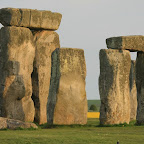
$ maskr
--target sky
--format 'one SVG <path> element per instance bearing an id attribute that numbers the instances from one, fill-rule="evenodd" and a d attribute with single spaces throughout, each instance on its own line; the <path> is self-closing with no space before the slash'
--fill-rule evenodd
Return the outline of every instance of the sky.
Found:
<path id="1" fill-rule="evenodd" d="M 59 34 L 61 47 L 75 48 L 79 48 L 84 49 L 87 69 L 86 86 L 87 99 L 100 99 L 98 85 L 98 80 L 100 71 L 99 68 L 99 53 L 100 49 L 106 49 L 105 39 L 111 37 L 115 36 L 138 35 L 144 35 L 144 0 L 0 0 L 0 8 L 8 7 L 19 8 L 26 8 L 42 10 L 49 10 L 53 12 L 58 12 L 63 15 L 60 27 L 56 32 Z M 132 59 L 136 59 L 136 53 L 132 53 L 131 56 Z"/>

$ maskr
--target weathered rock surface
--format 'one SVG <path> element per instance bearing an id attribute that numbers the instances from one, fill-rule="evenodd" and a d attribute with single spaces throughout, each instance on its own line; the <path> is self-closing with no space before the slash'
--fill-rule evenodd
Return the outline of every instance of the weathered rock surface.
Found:
<path id="1" fill-rule="evenodd" d="M 100 123 L 103 124 L 116 124 L 125 123 L 123 122 L 129 123 L 130 119 L 130 95 L 129 78 L 131 63 L 130 52 L 126 50 L 115 50 L 107 49 L 109 50 L 102 49 L 99 54 L 100 58 L 100 68 L 99 87 L 101 101 L 100 114 Z"/>
<path id="2" fill-rule="evenodd" d="M 132 60 L 131 63 L 130 78 L 130 120 L 136 120 L 137 110 L 137 96 L 136 81 L 136 70 L 135 69 L 136 61 Z"/>
<path id="3" fill-rule="evenodd" d="M 11 26 L 13 27 L 3 27 L 0 31 L 0 116 L 23 121 L 31 121 L 31 123 L 34 119 L 34 112 L 35 114 L 34 104 L 31 98 L 32 94 L 31 74 L 33 70 L 33 64 L 35 53 L 35 49 L 33 41 L 33 36 L 30 30 L 26 28 L 17 27 Z"/>
<path id="4" fill-rule="evenodd" d="M 139 35 L 135 36 L 136 35 L 132 36 L 127 36 L 113 37 L 106 39 L 106 43 L 108 48 L 111 49 L 119 49 L 133 51 L 143 51 L 144 53 L 144 36 Z"/>
<path id="5" fill-rule="evenodd" d="M 136 120 L 137 118 L 137 123 L 142 124 L 144 124 L 144 54 L 143 52 L 139 52 L 137 53 L 136 66 L 136 78 L 137 94 L 137 100 L 138 104 L 137 111 L 137 116 Z"/>
<path id="6" fill-rule="evenodd" d="M 51 55 L 53 51 L 57 48 L 60 48 L 59 36 L 56 32 L 50 31 L 43 31 L 35 33 L 34 38 L 36 49 L 36 53 L 34 65 L 34 70 L 32 74 L 33 95 L 32 98 L 35 105 L 35 121 L 39 123 L 40 124 L 47 123 L 47 102 L 49 91 L 50 80 L 51 74 Z"/>
<path id="7" fill-rule="evenodd" d="M 47 111 L 48 124 L 62 124 L 66 125 L 75 124 L 86 124 L 87 120 L 87 101 L 85 87 L 86 67 L 84 55 L 84 51 L 80 49 L 64 48 L 60 48 L 62 49 L 56 49 L 52 54 L 52 67 L 50 87 L 49 94 L 48 98 Z"/>
<path id="8" fill-rule="evenodd" d="M 59 13 L 53 13 L 50 11 L 42 11 L 30 9 L 26 9 L 8 8 L 3 8 L 1 9 L 0 10 L 0 23 L 5 26 L 10 26 L 27 27 L 33 29 L 44 29 L 57 30 L 59 27 L 61 21 L 62 15 Z"/>
<path id="9" fill-rule="evenodd" d="M 33 123 L 24 122 L 17 120 L 11 119 L 0 117 L 0 129 L 12 129 L 23 128 L 27 129 L 28 128 L 37 128 L 35 129 L 39 128 Z"/>

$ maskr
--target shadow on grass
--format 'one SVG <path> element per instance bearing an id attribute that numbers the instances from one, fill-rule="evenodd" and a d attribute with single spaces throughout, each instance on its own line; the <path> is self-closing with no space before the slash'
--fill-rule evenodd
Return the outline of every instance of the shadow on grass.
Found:
<path id="1" fill-rule="evenodd" d="M 125 123 L 118 124 L 110 125 L 104 125 L 100 124 L 96 127 L 128 127 L 137 126 L 136 123 L 135 119 L 133 122 L 132 120 L 129 124 Z"/>
<path id="2" fill-rule="evenodd" d="M 92 125 L 86 125 L 88 124 L 84 125 L 77 124 L 69 125 L 54 125 L 56 124 L 52 125 L 48 124 L 44 124 L 39 126 L 41 127 L 39 128 L 43 129 L 47 129 L 60 128 L 78 128 L 91 127 L 95 127 Z"/>
<path id="3" fill-rule="evenodd" d="M 0 131 L 4 131 L 15 130 L 33 130 L 31 131 L 36 130 L 38 129 L 36 128 L 31 127 L 29 128 L 25 128 L 17 127 L 19 128 L 10 129 L 8 128 L 0 129 Z"/>
<path id="4" fill-rule="evenodd" d="M 95 127 L 93 128 L 98 127 L 129 127 L 138 126 L 136 123 L 136 121 L 131 121 L 129 124 L 125 123 L 121 124 L 107 125 L 102 125 L 98 123 L 93 121 L 93 123 L 89 123 L 84 125 L 77 124 L 71 125 L 57 125 L 53 124 L 55 125 L 46 124 L 40 125 L 41 130 L 42 129 L 46 129 L 61 128 L 82 128 Z"/>
<path id="5" fill-rule="evenodd" d="M 90 128 L 94 127 L 92 128 L 101 127 L 129 127 L 140 126 L 144 126 L 144 125 L 136 123 L 136 121 L 131 121 L 129 124 L 125 123 L 121 124 L 107 125 L 101 125 L 99 124 L 99 120 L 97 119 L 89 119 L 87 123 L 88 124 L 82 125 L 78 124 L 66 125 L 51 125 L 46 123 L 41 125 L 39 125 L 36 123 L 35 123 L 38 127 L 38 129 L 32 127 L 30 128 L 24 129 L 26 128 L 17 128 L 13 130 L 30 130 L 34 131 L 32 130 L 45 129 L 49 129 L 64 128 Z M 5 131 L 10 129 L 4 129 L 0 130 L 1 131 Z"/>

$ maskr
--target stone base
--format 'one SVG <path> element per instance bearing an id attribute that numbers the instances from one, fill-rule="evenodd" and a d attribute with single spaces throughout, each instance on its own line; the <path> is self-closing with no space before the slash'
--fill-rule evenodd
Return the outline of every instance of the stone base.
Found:
<path id="1" fill-rule="evenodd" d="M 37 128 L 35 129 L 39 128 L 33 123 L 24 122 L 17 120 L 11 119 L 0 117 L 0 129 L 11 129 L 24 128 L 24 129 L 31 128 Z"/>

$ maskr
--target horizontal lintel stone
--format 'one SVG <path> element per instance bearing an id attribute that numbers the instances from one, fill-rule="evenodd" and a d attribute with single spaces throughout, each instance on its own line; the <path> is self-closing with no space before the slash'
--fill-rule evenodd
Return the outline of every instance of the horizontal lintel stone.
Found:
<path id="1" fill-rule="evenodd" d="M 112 49 L 119 49 L 128 50 L 132 52 L 139 51 L 143 51 L 144 53 L 144 36 L 140 35 L 133 35 L 131 36 L 123 36 L 115 37 L 107 38 L 106 40 L 107 48 Z"/>
<path id="2" fill-rule="evenodd" d="M 42 29 L 53 30 L 57 30 L 59 27 L 62 17 L 63 16 L 59 13 L 54 13 L 50 11 L 46 11 L 30 9 L 26 9 L 10 8 L 3 8 L 1 9 L 0 10 L 0 23 L 4 26 L 14 26 L 23 27 L 27 27 L 31 29 Z"/>

